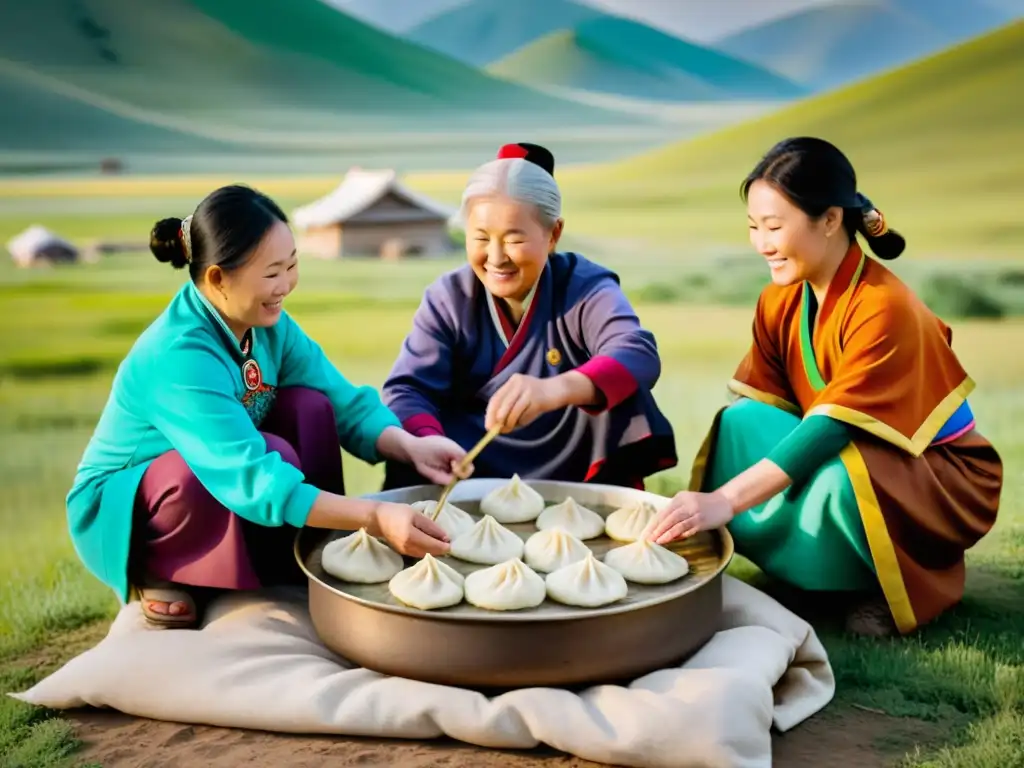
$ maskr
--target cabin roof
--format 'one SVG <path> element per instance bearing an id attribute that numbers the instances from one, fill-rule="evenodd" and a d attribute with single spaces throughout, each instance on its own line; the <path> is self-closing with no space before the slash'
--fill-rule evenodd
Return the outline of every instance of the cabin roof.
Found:
<path id="1" fill-rule="evenodd" d="M 292 218 L 296 226 L 302 229 L 340 224 L 367 210 L 389 194 L 397 195 L 424 211 L 446 220 L 456 213 L 454 209 L 408 188 L 398 180 L 397 173 L 393 170 L 371 171 L 353 168 L 335 189 L 320 199 L 294 210 Z"/>
<path id="2" fill-rule="evenodd" d="M 43 250 L 56 246 L 64 248 L 77 254 L 78 250 L 73 244 L 40 225 L 33 225 L 7 242 L 6 246 L 14 261 L 21 264 L 31 263 Z"/>

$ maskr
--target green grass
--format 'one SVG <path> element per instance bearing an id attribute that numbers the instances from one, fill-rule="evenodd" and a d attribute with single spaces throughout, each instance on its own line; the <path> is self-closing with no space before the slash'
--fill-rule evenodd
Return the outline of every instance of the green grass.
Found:
<path id="1" fill-rule="evenodd" d="M 600 16 L 553 32 L 536 40 L 488 66 L 489 73 L 523 84 L 538 84 L 668 102 L 710 102 L 735 100 L 784 101 L 804 95 L 806 90 L 787 79 L 757 66 L 710 48 L 684 41 L 638 22 L 618 17 Z"/>
<path id="2" fill-rule="evenodd" d="M 6 323 L 0 342 L 0 427 L 10 448 L 0 456 L 0 678 L 5 689 L 22 689 L 53 666 L 24 660 L 111 615 L 116 602 L 77 562 L 65 529 L 63 501 L 80 455 L 106 397 L 115 366 L 142 327 L 158 313 L 182 278 L 151 259 L 123 256 L 87 268 L 25 273 L 0 266 L 0 300 Z M 820 627 L 839 679 L 839 706 L 858 704 L 902 716 L 935 720 L 945 730 L 943 741 L 907 758 L 906 766 L 1001 768 L 1014 765 L 1024 701 L 1024 566 L 1024 436 L 1017 427 L 1024 415 L 1018 384 L 1024 375 L 1024 359 L 1005 353 L 1024 343 L 1024 321 L 955 323 L 955 347 L 980 386 L 973 403 L 982 428 L 1001 450 L 1006 466 L 1006 484 L 998 526 L 969 556 L 970 575 L 965 603 L 914 638 L 882 643 L 846 639 L 826 624 Z M 420 290 L 442 265 L 304 262 L 301 285 L 289 308 L 350 379 L 380 385 L 409 324 Z M 645 323 L 657 334 L 666 369 L 655 393 L 675 425 L 684 465 L 700 443 L 713 410 L 724 401 L 724 383 L 745 350 L 749 334 L 750 310 L 649 303 L 638 306 Z M 61 765 L 76 742 L 65 721 L 5 699 L 0 702 L 0 765 Z M 349 492 L 364 493 L 378 489 L 381 472 L 345 457 Z M 658 482 L 667 490 L 681 482 L 686 466 L 663 475 Z M 739 559 L 733 571 L 741 575 L 751 570 Z M 374 327 L 372 337 L 357 329 Z"/>

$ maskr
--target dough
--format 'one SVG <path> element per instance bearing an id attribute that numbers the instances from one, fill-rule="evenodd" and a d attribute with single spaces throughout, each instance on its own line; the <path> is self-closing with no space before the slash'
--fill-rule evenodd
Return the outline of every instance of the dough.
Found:
<path id="1" fill-rule="evenodd" d="M 510 482 L 489 492 L 480 502 L 480 512 L 485 515 L 489 515 L 501 523 L 510 524 L 534 521 L 544 509 L 544 501 L 540 494 L 521 480 L 518 474 L 514 474 Z"/>
<path id="2" fill-rule="evenodd" d="M 689 564 L 685 558 L 660 545 L 646 539 L 641 539 L 631 543 L 608 551 L 604 558 L 604 563 L 623 575 L 629 581 L 641 584 L 665 584 L 683 577 L 689 572 Z"/>
<path id="3" fill-rule="evenodd" d="M 463 510 L 446 501 L 442 510 L 435 521 L 450 537 L 454 538 L 474 526 L 474 518 Z M 410 506 L 428 517 L 432 517 L 436 509 L 437 500 L 416 501 Z"/>
<path id="4" fill-rule="evenodd" d="M 646 501 L 637 501 L 619 509 L 609 515 L 605 524 L 605 533 L 611 538 L 625 542 L 637 541 L 645 532 L 649 525 L 652 525 L 658 514 L 653 505 Z"/>
<path id="5" fill-rule="evenodd" d="M 543 530 L 558 527 L 563 529 L 578 539 L 585 540 L 599 537 L 604 533 L 605 521 L 602 516 L 578 504 L 573 498 L 569 497 L 565 501 L 547 508 L 541 513 L 536 522 L 537 528 Z"/>
<path id="6" fill-rule="evenodd" d="M 490 515 L 486 515 L 471 528 L 453 539 L 450 548 L 451 555 L 467 562 L 489 565 L 501 563 L 509 559 L 522 557 L 524 549 L 523 539 L 503 526 Z"/>
<path id="7" fill-rule="evenodd" d="M 423 610 L 429 610 L 452 606 L 462 601 L 464 594 L 464 577 L 455 569 L 427 553 L 419 563 L 398 573 L 389 581 L 389 589 L 393 596 L 409 606 Z"/>
<path id="8" fill-rule="evenodd" d="M 343 581 L 367 584 L 386 582 L 402 570 L 404 563 L 402 556 L 395 552 L 386 545 L 368 534 L 364 527 L 357 532 L 330 542 L 323 549 L 321 559 L 323 569 L 329 574 Z"/>
<path id="9" fill-rule="evenodd" d="M 596 559 L 592 552 L 585 557 L 548 575 L 546 579 L 546 593 L 551 599 L 567 605 L 582 607 L 597 607 L 621 600 L 627 595 L 628 587 L 624 577 L 609 566 Z"/>
<path id="10" fill-rule="evenodd" d="M 517 558 L 513 558 L 499 564 L 469 574 L 466 578 L 464 587 L 466 601 L 482 609 L 496 611 L 517 610 L 538 606 L 545 600 L 546 591 L 544 579 Z"/>
<path id="11" fill-rule="evenodd" d="M 535 570 L 549 573 L 584 558 L 590 553 L 590 549 L 580 540 L 561 528 L 552 528 L 535 532 L 526 542 L 524 547 L 525 563 Z"/>

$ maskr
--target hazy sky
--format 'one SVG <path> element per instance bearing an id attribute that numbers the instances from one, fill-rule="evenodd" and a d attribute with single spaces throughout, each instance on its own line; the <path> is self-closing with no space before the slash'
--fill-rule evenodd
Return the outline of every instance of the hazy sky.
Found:
<path id="1" fill-rule="evenodd" d="M 658 27 L 670 33 L 699 42 L 710 42 L 741 29 L 812 6 L 825 5 L 845 0 L 574 0 Z M 393 32 L 401 33 L 430 16 L 470 0 L 322 0 Z M 1009 13 L 1024 15 L 1024 0 L 980 0 Z"/>

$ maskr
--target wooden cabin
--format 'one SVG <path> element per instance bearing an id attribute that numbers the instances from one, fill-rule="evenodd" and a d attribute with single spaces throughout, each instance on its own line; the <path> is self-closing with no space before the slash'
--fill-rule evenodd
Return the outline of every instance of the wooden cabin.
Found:
<path id="1" fill-rule="evenodd" d="M 337 188 L 321 199 L 295 210 L 292 217 L 300 253 L 331 259 L 346 257 L 369 257 L 387 259 L 414 257 L 441 256 L 451 253 L 455 247 L 449 232 L 449 220 L 455 212 L 448 207 L 411 190 L 402 184 L 393 170 L 375 171 L 351 169 Z"/>

